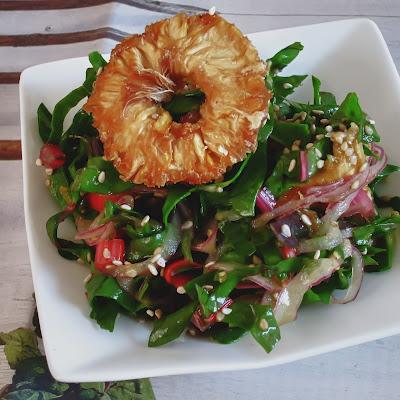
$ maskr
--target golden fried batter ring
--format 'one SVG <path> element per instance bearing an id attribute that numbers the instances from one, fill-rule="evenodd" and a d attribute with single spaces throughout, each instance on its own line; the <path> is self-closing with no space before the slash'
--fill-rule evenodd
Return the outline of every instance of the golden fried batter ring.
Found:
<path id="1" fill-rule="evenodd" d="M 192 184 L 202 184 L 216 179 L 226 172 L 227 168 L 244 159 L 247 153 L 255 151 L 257 144 L 257 132 L 267 116 L 268 101 L 271 96 L 264 83 L 266 68 L 249 40 L 234 26 L 219 16 L 206 14 L 191 16 L 179 14 L 171 18 L 147 26 L 144 34 L 131 36 L 118 45 L 112 52 L 109 63 L 97 78 L 93 92 L 83 109 L 93 114 L 94 126 L 99 130 L 101 140 L 104 144 L 105 158 L 112 161 L 123 179 L 151 187 L 180 182 Z M 198 88 L 205 93 L 206 98 L 200 109 L 200 119 L 194 123 L 177 123 L 161 105 L 174 91 L 182 89 L 186 85 Z"/>

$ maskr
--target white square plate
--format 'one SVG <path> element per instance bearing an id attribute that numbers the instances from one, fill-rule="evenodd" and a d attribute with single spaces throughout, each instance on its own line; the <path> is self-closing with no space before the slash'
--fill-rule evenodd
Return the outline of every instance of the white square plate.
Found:
<path id="1" fill-rule="evenodd" d="M 255 368 L 279 364 L 395 334 L 400 332 L 400 297 L 399 293 L 400 273 L 398 258 L 393 269 L 385 273 L 366 276 L 360 294 L 354 302 L 346 305 L 315 305 L 302 308 L 297 321 L 282 328 L 282 340 L 271 354 L 267 354 L 249 336 L 229 347 L 189 337 L 160 348 L 147 348 L 147 341 L 150 327 L 123 317 L 119 319 L 113 333 L 102 330 L 89 317 L 89 308 L 84 295 L 83 277 L 89 272 L 79 264 L 62 259 L 48 240 L 45 229 L 45 221 L 58 210 L 43 185 L 43 170 L 34 167 L 41 143 L 37 132 L 36 110 L 41 101 L 50 108 L 71 89 L 81 84 L 88 61 L 84 58 L 76 58 L 36 66 L 23 71 L 20 84 L 25 213 L 32 273 L 47 358 L 52 373 L 58 380 L 70 382 L 119 380 L 142 377 Z M 313 74 L 319 77 L 323 83 L 323 90 L 333 91 L 341 101 L 347 92 L 354 91 L 359 94 L 363 108 L 374 118 L 391 161 L 400 164 L 400 152 L 398 148 L 398 128 L 400 124 L 400 80 L 384 39 L 375 24 L 368 20 L 348 20 L 252 34 L 250 38 L 264 59 L 294 41 L 301 41 L 305 48 L 298 58 L 284 73 Z M 309 81 L 295 95 L 305 100 L 310 98 L 311 89 Z M 393 181 L 390 189 L 400 192 L 400 184 Z"/>

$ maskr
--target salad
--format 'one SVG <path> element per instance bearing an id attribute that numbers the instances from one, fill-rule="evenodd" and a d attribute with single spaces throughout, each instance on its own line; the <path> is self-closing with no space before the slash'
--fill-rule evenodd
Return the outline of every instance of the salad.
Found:
<path id="1" fill-rule="evenodd" d="M 349 93 L 339 104 L 333 93 L 322 91 L 319 79 L 312 75 L 313 99 L 310 103 L 297 102 L 292 95 L 308 76 L 304 75 L 283 76 L 280 72 L 299 55 L 304 46 L 296 41 L 266 61 L 265 87 L 273 94 L 268 106 L 269 117 L 258 130 L 256 149 L 209 183 L 193 184 L 178 183 L 156 186 L 135 183 L 123 176 L 109 157 L 104 157 L 104 141 L 94 125 L 92 114 L 81 107 L 75 114 L 71 125 L 64 131 L 64 119 L 82 100 L 91 95 L 97 80 L 108 63 L 96 52 L 89 54 L 90 65 L 83 84 L 58 102 L 51 113 L 43 103 L 37 108 L 38 130 L 43 143 L 37 163 L 46 169 L 46 186 L 61 210 L 47 221 L 48 236 L 62 257 L 85 264 L 91 270 L 85 281 L 86 296 L 91 308 L 90 316 L 103 329 L 113 332 L 117 315 L 123 314 L 141 321 L 152 321 L 154 325 L 147 344 L 152 347 L 168 344 L 186 332 L 194 336 L 206 336 L 219 343 L 228 344 L 248 333 L 269 353 L 280 339 L 279 327 L 296 319 L 298 312 L 311 303 L 347 303 L 355 299 L 361 287 L 364 273 L 381 272 L 392 268 L 395 230 L 399 220 L 400 197 L 379 197 L 377 189 L 381 181 L 400 167 L 389 165 L 374 122 L 361 107 L 356 93 Z M 200 111 L 207 95 L 201 89 L 189 87 L 161 102 L 174 121 L 187 121 Z M 65 221 L 75 224 L 76 235 L 73 241 L 58 236 L 58 226 Z"/>

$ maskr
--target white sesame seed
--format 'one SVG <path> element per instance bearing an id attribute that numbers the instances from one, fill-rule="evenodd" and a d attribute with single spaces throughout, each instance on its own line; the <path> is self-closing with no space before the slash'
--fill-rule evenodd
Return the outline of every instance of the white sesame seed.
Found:
<path id="1" fill-rule="evenodd" d="M 320 252 L 321 254 L 320 250 L 317 250 L 315 253 L 313 258 L 316 260 L 318 260 L 320 257 Z"/>
<path id="2" fill-rule="evenodd" d="M 222 271 L 218 273 L 218 278 L 220 282 L 222 282 L 226 279 L 227 275 L 228 274 L 224 271 Z"/>
<path id="3" fill-rule="evenodd" d="M 314 132 L 316 131 L 316 126 L 317 125 L 313 124 L 311 126 L 311 131 Z"/>
<path id="4" fill-rule="evenodd" d="M 158 271 L 154 264 L 150 263 L 149 263 L 147 267 L 148 267 L 149 270 L 152 275 L 156 276 L 158 275 Z"/>
<path id="5" fill-rule="evenodd" d="M 53 169 L 51 168 L 46 168 L 45 171 L 46 175 L 51 176 L 53 172 Z"/>
<path id="6" fill-rule="evenodd" d="M 315 110 L 317 109 L 313 110 L 312 109 L 312 113 L 316 114 L 317 115 L 324 115 L 324 111 L 320 110 Z"/>
<path id="7" fill-rule="evenodd" d="M 154 311 L 150 309 L 148 309 L 147 311 L 146 309 L 146 314 L 150 316 L 151 317 L 155 316 L 154 315 Z"/>
<path id="8" fill-rule="evenodd" d="M 371 126 L 367 125 L 365 127 L 365 131 L 368 135 L 372 135 L 373 133 L 373 128 L 372 130 Z"/>
<path id="9" fill-rule="evenodd" d="M 360 172 L 362 172 L 367 168 L 368 164 L 366 161 L 360 168 Z"/>
<path id="10" fill-rule="evenodd" d="M 318 157 L 321 158 L 322 157 L 322 153 L 321 152 L 318 148 L 315 148 L 315 152 Z"/>
<path id="11" fill-rule="evenodd" d="M 306 118 L 307 116 L 307 113 L 304 111 L 303 111 L 299 113 L 300 118 L 303 122 Z"/>
<path id="12" fill-rule="evenodd" d="M 207 263 L 203 266 L 206 268 L 207 268 L 217 263 L 215 261 L 211 261 Z"/>
<path id="13" fill-rule="evenodd" d="M 305 214 L 301 214 L 301 219 L 306 225 L 311 226 L 312 224 L 312 222 L 309 217 Z"/>
<path id="14" fill-rule="evenodd" d="M 289 89 L 293 88 L 293 85 L 288 82 L 287 82 L 283 84 L 283 88 L 285 89 Z"/>
<path id="15" fill-rule="evenodd" d="M 351 155 L 350 162 L 352 165 L 356 165 L 357 163 L 357 156 L 353 155 L 352 157 Z"/>
<path id="16" fill-rule="evenodd" d="M 351 122 L 350 127 L 354 130 L 358 130 L 358 128 L 359 128 L 357 124 L 353 122 Z"/>
<path id="17" fill-rule="evenodd" d="M 294 169 L 296 165 L 296 160 L 294 159 L 293 158 L 290 162 L 288 169 L 288 172 L 292 172 Z"/>
<path id="18" fill-rule="evenodd" d="M 47 179 L 45 181 L 45 186 L 49 187 L 50 185 L 50 181 L 51 180 Z"/>
<path id="19" fill-rule="evenodd" d="M 222 313 L 225 315 L 229 315 L 232 311 L 232 309 L 228 307 L 225 307 L 222 309 Z"/>
<path id="20" fill-rule="evenodd" d="M 216 7 L 214 6 L 212 6 L 209 10 L 209 12 L 208 10 L 209 15 L 214 15 L 216 11 Z"/>
<path id="21" fill-rule="evenodd" d="M 299 149 L 299 145 L 295 144 L 293 144 L 291 148 L 292 151 L 298 151 Z"/>
<path id="22" fill-rule="evenodd" d="M 323 139 L 324 137 L 324 135 L 322 134 L 318 134 L 317 136 L 316 134 L 316 139 L 319 140 Z"/>
<path id="23" fill-rule="evenodd" d="M 125 273 L 124 275 L 128 277 L 135 278 L 138 274 L 139 273 L 135 270 L 130 270 L 126 272 Z"/>
<path id="24" fill-rule="evenodd" d="M 193 226 L 193 222 L 191 220 L 187 220 L 189 221 L 184 222 L 181 227 L 182 230 L 187 230 L 192 228 Z"/>
<path id="25" fill-rule="evenodd" d="M 284 148 L 283 153 L 284 154 L 289 154 L 290 152 L 291 151 L 287 148 Z"/>
<path id="26" fill-rule="evenodd" d="M 225 316 L 222 312 L 218 312 L 216 316 L 216 318 L 217 322 L 222 322 Z"/>
<path id="27" fill-rule="evenodd" d="M 322 169 L 324 166 L 325 161 L 323 160 L 319 160 L 317 163 L 317 167 L 318 169 Z"/>
<path id="28" fill-rule="evenodd" d="M 346 149 L 345 152 L 346 156 L 351 157 L 349 156 L 353 155 L 354 151 L 352 147 L 350 147 Z"/>
<path id="29" fill-rule="evenodd" d="M 325 135 L 326 138 L 331 138 L 332 134 L 332 132 L 327 132 Z"/>
<path id="30" fill-rule="evenodd" d="M 368 121 L 371 125 L 375 125 L 376 123 L 374 120 L 370 119 Z"/>
<path id="31" fill-rule="evenodd" d="M 109 249 L 108 248 L 104 248 L 102 254 L 104 258 L 109 259 L 111 257 L 111 253 Z"/>
<path id="32" fill-rule="evenodd" d="M 268 329 L 269 325 L 266 319 L 262 318 L 264 319 L 261 319 L 259 325 L 260 329 L 264 331 Z"/>
<path id="33" fill-rule="evenodd" d="M 309 143 L 306 145 L 306 149 L 311 149 L 312 148 L 314 144 L 313 143 Z"/>
<path id="34" fill-rule="evenodd" d="M 98 176 L 98 182 L 103 183 L 104 183 L 105 179 L 105 171 L 101 171 Z"/>
<path id="35" fill-rule="evenodd" d="M 35 162 L 36 166 L 42 166 L 43 164 L 40 158 L 37 158 Z"/>
<path id="36" fill-rule="evenodd" d="M 176 290 L 178 294 L 185 294 L 186 292 L 185 288 L 182 286 L 178 286 Z"/>
<path id="37" fill-rule="evenodd" d="M 213 285 L 204 285 L 201 287 L 207 291 L 209 291 L 213 290 L 214 286 L 213 288 Z"/>
<path id="38" fill-rule="evenodd" d="M 164 268 L 166 265 L 166 261 L 162 256 L 161 258 L 157 260 L 156 264 L 160 266 L 162 268 Z"/>
<path id="39" fill-rule="evenodd" d="M 299 145 L 298 146 L 301 144 L 301 140 L 296 140 L 292 143 L 295 145 Z"/>
<path id="40" fill-rule="evenodd" d="M 126 204 L 122 204 L 120 207 L 125 210 L 129 211 L 133 209 L 132 208 L 130 205 Z"/>
<path id="41" fill-rule="evenodd" d="M 84 278 L 83 283 L 85 283 L 85 284 L 89 282 L 90 281 L 92 277 L 92 273 L 89 274 Z"/>
<path id="42" fill-rule="evenodd" d="M 281 227 L 281 234 L 286 237 L 291 237 L 292 234 L 291 233 L 290 227 L 286 224 L 283 224 Z"/>
<path id="43" fill-rule="evenodd" d="M 320 123 L 324 125 L 326 125 L 330 123 L 330 120 L 325 118 L 324 118 L 320 120 Z"/>
<path id="44" fill-rule="evenodd" d="M 156 309 L 154 315 L 155 313 L 155 315 L 157 319 L 161 319 L 162 315 L 162 310 L 160 309 Z"/>
<path id="45" fill-rule="evenodd" d="M 196 331 L 193 329 L 189 329 L 188 332 L 191 336 L 195 336 L 196 335 Z"/>
<path id="46" fill-rule="evenodd" d="M 140 224 L 141 226 L 145 226 L 149 221 L 150 220 L 150 216 L 148 215 L 146 215 L 142 220 Z"/>
<path id="47" fill-rule="evenodd" d="M 216 188 L 216 192 L 218 193 L 222 193 L 223 192 L 223 188 L 219 186 Z"/>
<path id="48" fill-rule="evenodd" d="M 362 256 L 363 255 L 366 255 L 368 253 L 368 249 L 366 247 L 365 249 L 361 251 Z"/>
<path id="49" fill-rule="evenodd" d="M 119 260 L 113 260 L 112 263 L 113 264 L 116 266 L 122 266 L 123 264 L 123 262 Z"/>
<path id="50" fill-rule="evenodd" d="M 161 254 L 157 254 L 153 256 L 150 260 L 151 263 L 155 263 L 161 258 Z"/>
<path id="51" fill-rule="evenodd" d="M 359 187 L 359 181 L 357 180 L 351 185 L 351 189 L 355 190 L 356 189 Z"/>
<path id="52" fill-rule="evenodd" d="M 80 264 L 84 264 L 84 261 L 80 258 L 79 257 L 76 261 Z"/>
<path id="53" fill-rule="evenodd" d="M 333 127 L 331 125 L 327 125 L 325 128 L 326 132 L 328 132 L 328 133 L 333 131 Z"/>
<path id="54" fill-rule="evenodd" d="M 348 147 L 348 143 L 347 142 L 343 142 L 341 145 L 341 150 L 345 151 L 345 149 L 346 151 Z"/>

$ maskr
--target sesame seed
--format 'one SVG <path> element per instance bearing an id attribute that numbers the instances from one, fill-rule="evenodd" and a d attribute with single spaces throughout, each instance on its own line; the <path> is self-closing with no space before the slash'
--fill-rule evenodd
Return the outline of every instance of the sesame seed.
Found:
<path id="1" fill-rule="evenodd" d="M 339 125 L 339 129 L 342 131 L 346 131 L 347 128 L 345 124 L 341 123 Z"/>
<path id="2" fill-rule="evenodd" d="M 257 265 L 263 264 L 262 263 L 262 262 L 261 258 L 255 255 L 253 255 L 252 260 L 253 263 Z"/>
<path id="3" fill-rule="evenodd" d="M 153 113 L 151 116 L 152 119 L 157 120 L 159 116 L 158 113 Z"/>
<path id="4" fill-rule="evenodd" d="M 53 172 L 53 169 L 51 168 L 46 168 L 45 171 L 46 175 L 51 176 Z"/>
<path id="5" fill-rule="evenodd" d="M 148 215 L 146 215 L 142 220 L 140 224 L 141 226 L 145 226 L 149 221 L 150 220 L 150 216 Z"/>
<path id="6" fill-rule="evenodd" d="M 284 154 L 289 154 L 290 152 L 291 151 L 287 148 L 284 148 L 283 153 Z"/>
<path id="7" fill-rule="evenodd" d="M 366 255 L 368 253 L 368 249 L 366 248 L 362 250 L 361 253 L 362 255 Z"/>
<path id="8" fill-rule="evenodd" d="M 296 140 L 292 143 L 295 145 L 299 145 L 298 146 L 301 144 L 301 140 Z"/>
<path id="9" fill-rule="evenodd" d="M 341 145 L 341 149 L 344 151 L 347 150 L 348 146 L 348 143 L 347 142 L 343 142 Z"/>
<path id="10" fill-rule="evenodd" d="M 193 222 L 190 220 L 186 221 L 186 222 L 182 224 L 181 229 L 183 230 L 187 230 L 192 228 L 193 226 Z"/>
<path id="11" fill-rule="evenodd" d="M 320 250 L 317 250 L 315 253 L 313 258 L 316 260 L 318 260 L 320 257 L 320 252 L 321 254 Z"/>
<path id="12" fill-rule="evenodd" d="M 371 125 L 375 125 L 376 123 L 374 120 L 370 119 L 368 121 Z"/>
<path id="13" fill-rule="evenodd" d="M 331 125 L 327 125 L 325 128 L 326 132 L 330 133 L 331 132 L 333 131 L 333 127 Z"/>
<path id="14" fill-rule="evenodd" d="M 283 84 L 283 88 L 285 89 L 289 89 L 293 88 L 293 85 L 288 82 L 287 82 Z"/>
<path id="15" fill-rule="evenodd" d="M 306 225 L 311 226 L 312 224 L 312 222 L 309 217 L 305 214 L 301 214 L 301 219 Z"/>
<path id="16" fill-rule="evenodd" d="M 313 143 L 309 143 L 306 145 L 306 149 L 311 149 L 312 148 L 314 144 Z"/>
<path id="17" fill-rule="evenodd" d="M 40 158 L 37 158 L 35 162 L 36 166 L 42 166 L 43 164 Z"/>
<path id="18" fill-rule="evenodd" d="M 318 169 L 322 169 L 324 166 L 325 161 L 323 160 L 319 160 L 317 163 L 317 167 Z"/>
<path id="19" fill-rule="evenodd" d="M 351 157 L 349 156 L 353 155 L 354 151 L 352 147 L 350 147 L 346 149 L 345 152 L 346 156 L 347 156 Z"/>
<path id="20" fill-rule="evenodd" d="M 125 276 L 128 277 L 135 278 L 138 274 L 136 270 L 130 270 L 125 272 Z"/>
<path id="21" fill-rule="evenodd" d="M 92 277 L 92 273 L 89 274 L 84 278 L 83 283 L 85 283 L 85 284 L 89 282 L 90 281 Z"/>
<path id="22" fill-rule="evenodd" d="M 294 169 L 296 165 L 296 160 L 294 159 L 293 158 L 290 162 L 288 169 L 288 172 L 292 172 Z"/>
<path id="23" fill-rule="evenodd" d="M 162 268 L 164 268 L 166 265 L 166 261 L 162 256 L 161 258 L 157 260 L 156 264 L 160 266 Z"/>
<path id="24" fill-rule="evenodd" d="M 324 111 L 320 110 L 315 110 L 317 109 L 313 110 L 312 109 L 312 113 L 316 114 L 317 115 L 324 115 Z"/>
<path id="25" fill-rule="evenodd" d="M 323 139 L 324 137 L 324 135 L 322 134 L 318 134 L 317 136 L 316 134 L 316 139 L 319 140 Z"/>
<path id="26" fill-rule="evenodd" d="M 290 228 L 287 224 L 283 224 L 281 227 L 281 234 L 286 237 L 291 237 L 291 232 Z"/>
<path id="27" fill-rule="evenodd" d="M 114 269 L 115 267 L 115 265 L 111 264 L 107 265 L 105 267 L 106 270 Z"/>
<path id="28" fill-rule="evenodd" d="M 216 192 L 221 193 L 223 192 L 223 188 L 219 186 L 216 188 Z"/>
<path id="29" fill-rule="evenodd" d="M 218 278 L 220 282 L 220 283 L 224 281 L 225 279 L 226 281 L 227 273 L 224 271 L 222 271 L 218 273 Z"/>
<path id="30" fill-rule="evenodd" d="M 121 266 L 123 265 L 122 261 L 118 260 L 113 260 L 112 263 L 113 264 L 116 266 Z"/>
<path id="31" fill-rule="evenodd" d="M 357 156 L 353 155 L 354 156 L 351 156 L 350 162 L 352 165 L 356 165 L 357 163 Z"/>
<path id="32" fill-rule="evenodd" d="M 314 132 L 316 131 L 316 126 L 317 125 L 313 124 L 311 126 L 311 131 Z"/>
<path id="33" fill-rule="evenodd" d="M 368 135 L 372 135 L 373 133 L 373 128 L 372 130 L 371 126 L 367 125 L 366 127 L 365 125 L 365 131 Z"/>
<path id="34" fill-rule="evenodd" d="M 355 190 L 356 189 L 359 187 L 359 181 L 357 180 L 351 185 L 351 189 Z"/>
<path id="35" fill-rule="evenodd" d="M 191 336 L 195 336 L 196 335 L 196 331 L 193 329 L 189 329 L 188 332 Z"/>
<path id="36" fill-rule="evenodd" d="M 357 124 L 353 122 L 351 122 L 350 127 L 354 130 L 358 130 L 358 128 L 359 128 Z"/>
<path id="37" fill-rule="evenodd" d="M 148 267 L 149 270 L 152 275 L 156 276 L 158 275 L 158 271 L 154 264 L 150 263 L 149 263 L 147 267 Z"/>
<path id="38" fill-rule="evenodd" d="M 225 316 L 222 312 L 218 312 L 216 316 L 216 320 L 219 322 L 222 322 Z"/>
<path id="39" fill-rule="evenodd" d="M 162 310 L 160 309 L 156 309 L 154 315 L 155 313 L 155 315 L 157 319 L 161 319 L 162 315 Z"/>
<path id="40" fill-rule="evenodd" d="M 207 291 L 209 291 L 213 290 L 214 287 L 211 285 L 205 285 L 201 287 Z"/>
<path id="41" fill-rule="evenodd" d="M 103 183 L 104 183 L 105 179 L 105 171 L 101 171 L 98 176 L 98 182 Z"/>
<path id="42" fill-rule="evenodd" d="M 214 15 L 216 11 L 216 7 L 214 6 L 212 6 L 209 10 L 209 12 L 208 10 L 209 15 Z"/>
<path id="43" fill-rule="evenodd" d="M 366 161 L 360 168 L 360 172 L 364 171 L 367 167 L 368 165 L 368 164 Z"/>
<path id="44" fill-rule="evenodd" d="M 162 247 L 157 247 L 154 251 L 153 253 L 154 255 L 159 254 L 161 254 L 162 250 Z"/>
<path id="45" fill-rule="evenodd" d="M 48 188 L 50 185 L 50 180 L 48 179 L 45 180 L 45 184 Z"/>
<path id="46" fill-rule="evenodd" d="M 329 121 L 331 120 L 324 118 L 320 120 L 320 123 L 324 125 L 327 125 L 331 122 Z"/>
<path id="47" fill-rule="evenodd" d="M 122 204 L 120 207 L 125 210 L 129 211 L 133 209 L 132 208 L 130 205 L 126 204 Z"/>
<path id="48" fill-rule="evenodd" d="M 211 261 L 207 263 L 203 266 L 206 268 L 207 268 L 217 263 L 215 261 Z"/>
<path id="49" fill-rule="evenodd" d="M 225 307 L 222 309 L 222 313 L 225 315 L 229 315 L 232 311 L 232 309 L 228 307 Z"/>
<path id="50" fill-rule="evenodd" d="M 80 258 L 79 257 L 76 261 L 80 264 L 84 264 L 84 261 Z"/>
<path id="51" fill-rule="evenodd" d="M 300 118 L 303 122 L 306 118 L 307 116 L 307 113 L 304 111 L 303 111 L 299 113 Z"/>
<path id="52" fill-rule="evenodd" d="M 153 256 L 150 261 L 153 263 L 157 262 L 161 257 L 161 254 L 157 254 Z"/>
<path id="53" fill-rule="evenodd" d="M 299 149 L 299 145 L 295 144 L 293 144 L 291 148 L 292 151 L 298 151 Z"/>
<path id="54" fill-rule="evenodd" d="M 104 248 L 102 253 L 103 257 L 107 259 L 111 257 L 111 253 L 109 249 L 108 248 Z"/>
<path id="55" fill-rule="evenodd" d="M 147 311 L 146 309 L 146 314 L 150 316 L 151 317 L 155 316 L 154 315 L 154 311 L 150 309 L 148 309 Z"/>
<path id="56" fill-rule="evenodd" d="M 178 294 L 185 294 L 186 292 L 185 288 L 182 286 L 178 286 L 176 290 Z"/>
<path id="57" fill-rule="evenodd" d="M 264 319 L 261 319 L 259 325 L 260 329 L 264 331 L 268 329 L 269 325 L 266 319 L 262 318 Z"/>
<path id="58" fill-rule="evenodd" d="M 321 152 L 318 148 L 315 148 L 315 152 L 318 157 L 321 158 L 322 157 L 322 153 Z"/>

